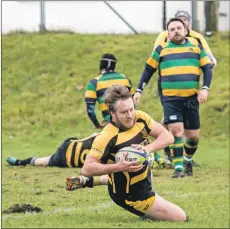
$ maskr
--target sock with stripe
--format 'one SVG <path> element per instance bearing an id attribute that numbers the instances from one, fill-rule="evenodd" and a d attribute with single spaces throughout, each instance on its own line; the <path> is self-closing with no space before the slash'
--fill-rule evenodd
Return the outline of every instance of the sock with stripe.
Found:
<path id="1" fill-rule="evenodd" d="M 154 160 L 157 161 L 162 157 L 156 152 L 154 152 Z"/>
<path id="2" fill-rule="evenodd" d="M 165 148 L 164 149 L 164 153 L 166 160 L 171 161 L 172 161 L 172 157 L 170 149 L 170 146 L 169 146 Z"/>
<path id="3" fill-rule="evenodd" d="M 194 140 L 186 138 L 185 142 L 184 143 L 184 147 L 185 151 L 184 156 L 184 163 L 190 163 L 192 162 L 192 158 L 196 151 L 198 146 L 199 140 Z"/>
<path id="4" fill-rule="evenodd" d="M 97 186 L 101 185 L 100 176 L 94 176 L 93 179 L 93 186 Z"/>
<path id="5" fill-rule="evenodd" d="M 106 176 L 91 176 L 87 177 L 88 179 L 88 181 L 86 183 L 86 187 L 88 187 L 93 188 L 94 186 L 107 185 L 108 180 L 108 176 L 104 177 Z"/>
<path id="6" fill-rule="evenodd" d="M 89 176 L 84 178 L 87 178 L 87 181 L 85 183 L 85 187 L 93 188 L 94 186 L 94 177 L 92 176 Z M 84 176 L 83 175 L 83 177 L 84 177 Z"/>
<path id="7" fill-rule="evenodd" d="M 33 158 L 31 157 L 32 158 L 28 158 L 24 160 L 16 160 L 16 164 L 15 165 L 27 166 L 25 165 L 30 164 L 31 164 L 31 162 Z"/>
<path id="8" fill-rule="evenodd" d="M 183 138 L 181 137 L 174 137 L 174 142 L 170 147 L 173 151 L 173 163 L 175 170 L 183 171 L 184 170 L 183 165 Z"/>

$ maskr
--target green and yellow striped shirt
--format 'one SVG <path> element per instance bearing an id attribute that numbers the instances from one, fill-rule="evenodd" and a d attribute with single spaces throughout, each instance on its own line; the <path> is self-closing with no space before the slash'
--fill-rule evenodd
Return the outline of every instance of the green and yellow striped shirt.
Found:
<path id="1" fill-rule="evenodd" d="M 199 44 L 197 45 L 186 39 L 186 43 L 177 45 L 170 41 L 160 45 L 153 51 L 151 57 L 147 60 L 147 64 L 153 68 L 154 70 L 159 69 L 159 72 L 161 83 L 162 92 L 163 96 L 187 97 L 192 96 L 198 93 L 199 89 L 199 80 L 201 72 L 201 68 L 204 68 L 211 63 L 202 46 Z"/>

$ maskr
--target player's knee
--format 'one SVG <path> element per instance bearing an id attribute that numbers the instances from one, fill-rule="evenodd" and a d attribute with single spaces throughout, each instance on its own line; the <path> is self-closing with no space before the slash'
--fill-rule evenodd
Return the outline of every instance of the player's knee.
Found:
<path id="1" fill-rule="evenodd" d="M 170 131 L 174 137 L 182 137 L 183 135 L 183 128 L 179 125 L 174 125 L 170 127 Z"/>
<path id="2" fill-rule="evenodd" d="M 180 211 L 178 215 L 178 221 L 187 221 L 187 217 L 185 212 L 181 209 L 180 210 Z"/>
<path id="3" fill-rule="evenodd" d="M 198 135 L 194 135 L 194 137 L 193 135 L 191 139 L 190 137 L 190 141 L 194 143 L 197 143 L 199 140 L 199 136 Z"/>
<path id="4" fill-rule="evenodd" d="M 186 221 L 186 217 L 187 218 L 185 213 L 180 207 L 176 206 L 176 208 L 174 208 L 173 212 L 171 211 L 172 209 L 168 212 L 168 220 L 171 221 Z M 167 210 L 166 211 L 167 213 Z"/>
<path id="5" fill-rule="evenodd" d="M 186 138 L 187 138 L 194 141 L 198 141 L 200 136 L 200 130 L 188 130 L 190 131 L 186 130 L 185 133 Z"/>

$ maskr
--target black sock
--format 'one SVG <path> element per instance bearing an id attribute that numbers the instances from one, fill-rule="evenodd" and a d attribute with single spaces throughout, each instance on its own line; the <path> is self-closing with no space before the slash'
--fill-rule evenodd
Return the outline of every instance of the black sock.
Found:
<path id="1" fill-rule="evenodd" d="M 168 147 L 164 148 L 164 152 L 166 160 L 171 161 L 172 163 L 172 158 L 171 153 L 169 145 Z"/>
<path id="2" fill-rule="evenodd" d="M 31 163 L 32 157 L 24 160 L 16 160 L 15 166 L 16 165 L 26 166 L 26 165 Z"/>
<path id="3" fill-rule="evenodd" d="M 94 184 L 94 177 L 92 176 L 87 177 L 89 178 L 89 180 L 86 184 L 86 187 L 93 188 Z"/>
<path id="4" fill-rule="evenodd" d="M 17 166 L 21 165 L 20 164 L 20 161 L 22 160 L 18 159 L 17 159 L 14 165 Z"/>

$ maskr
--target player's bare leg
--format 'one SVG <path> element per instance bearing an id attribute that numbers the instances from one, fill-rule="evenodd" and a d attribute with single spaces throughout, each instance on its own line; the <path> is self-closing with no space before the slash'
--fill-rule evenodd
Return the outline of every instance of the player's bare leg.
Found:
<path id="1" fill-rule="evenodd" d="M 50 156 L 46 156 L 48 157 L 37 158 L 35 159 L 34 164 L 36 166 L 48 166 L 50 158 L 52 157 Z"/>
<path id="2" fill-rule="evenodd" d="M 145 216 L 145 217 L 153 220 L 168 221 L 186 221 L 187 219 L 185 212 L 178 206 L 166 200 L 157 194 L 156 194 L 154 203 L 149 211 Z"/>
<path id="3" fill-rule="evenodd" d="M 7 163 L 13 166 L 25 166 L 31 164 L 29 165 L 38 166 L 48 166 L 49 161 L 51 156 L 43 157 L 41 158 L 31 157 L 23 160 L 17 159 L 14 157 L 9 156 L 8 158 L 7 156 Z"/>

